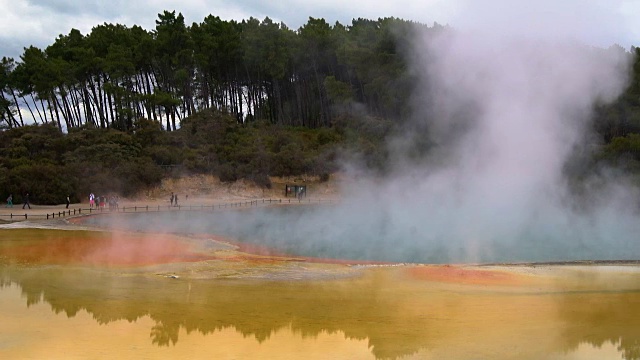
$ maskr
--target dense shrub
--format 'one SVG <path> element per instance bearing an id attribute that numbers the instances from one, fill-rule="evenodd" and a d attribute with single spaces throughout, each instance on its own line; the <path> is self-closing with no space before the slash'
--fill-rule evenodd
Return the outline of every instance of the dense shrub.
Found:
<path id="1" fill-rule="evenodd" d="M 158 184 L 162 177 L 162 171 L 150 158 L 143 153 L 141 144 L 129 134 L 111 129 L 74 129 L 67 134 L 62 134 L 52 125 L 39 125 L 13 129 L 0 133 L 2 140 L 0 144 L 0 166 L 3 170 L 0 179 L 0 194 L 4 200 L 8 194 L 13 194 L 16 202 L 22 201 L 22 197 L 28 192 L 31 201 L 37 204 L 63 204 L 68 194 L 73 202 L 84 199 L 89 192 L 102 193 L 115 192 L 126 195 L 135 193 L 146 187 Z"/>
<path id="2" fill-rule="evenodd" d="M 98 128 L 73 128 L 65 135 L 52 125 L 27 126 L 0 131 L 0 195 L 4 198 L 12 192 L 17 202 L 28 190 L 34 203 L 49 204 L 63 203 L 68 194 L 74 200 L 85 199 L 88 193 L 104 194 L 115 193 L 127 196 L 159 184 L 163 177 L 179 175 L 186 172 L 218 175 L 222 181 L 250 180 L 261 186 L 271 187 L 270 176 L 320 175 L 325 180 L 336 168 L 338 146 L 366 154 L 376 162 L 385 160 L 376 151 L 378 142 L 384 139 L 385 123 L 378 121 L 369 126 L 360 121 L 343 121 L 334 128 L 309 129 L 305 128 L 290 128 L 258 121 L 242 125 L 234 118 L 218 111 L 207 110 L 183 120 L 181 129 L 170 132 L 163 131 L 159 123 L 144 119 L 136 120 L 130 132 Z M 338 145 L 347 140 L 351 146 Z"/>
<path id="3" fill-rule="evenodd" d="M 13 194 L 16 202 L 22 201 L 25 194 L 29 193 L 31 202 L 50 205 L 63 203 L 69 194 L 73 200 L 78 199 L 76 191 L 78 178 L 69 173 L 68 168 L 58 165 L 53 165 L 44 163 L 21 166 L 11 170 L 5 192 Z"/>

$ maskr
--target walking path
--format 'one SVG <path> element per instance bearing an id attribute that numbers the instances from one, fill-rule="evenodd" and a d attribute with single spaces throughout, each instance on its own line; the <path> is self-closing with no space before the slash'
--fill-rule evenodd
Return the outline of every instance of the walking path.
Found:
<path id="1" fill-rule="evenodd" d="M 179 201 L 179 207 L 170 207 L 170 200 L 159 200 L 155 199 L 147 200 L 135 200 L 121 199 L 119 203 L 119 211 L 133 212 L 138 211 L 179 210 L 191 210 L 233 207 L 243 207 L 285 203 L 313 203 L 330 202 L 330 199 L 318 199 L 304 198 L 300 201 L 295 198 L 260 199 L 242 198 L 243 197 L 221 199 L 208 197 L 193 197 Z M 79 203 L 71 204 L 67 209 L 66 204 L 54 205 L 37 205 L 31 204 L 31 209 L 27 208 L 23 209 L 21 204 L 15 205 L 11 208 L 0 206 L 0 223 L 7 222 L 30 220 L 41 220 L 56 219 L 64 217 L 95 213 L 96 209 L 90 209 L 88 202 L 86 203 Z M 109 212 L 109 208 L 107 207 L 101 211 Z"/>

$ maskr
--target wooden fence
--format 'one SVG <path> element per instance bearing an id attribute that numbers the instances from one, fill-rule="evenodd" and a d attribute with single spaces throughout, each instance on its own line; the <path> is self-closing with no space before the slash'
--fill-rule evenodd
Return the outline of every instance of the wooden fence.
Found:
<path id="1" fill-rule="evenodd" d="M 88 208 L 81 208 L 71 209 L 43 214 L 38 214 L 20 213 L 0 214 L 0 219 L 12 221 L 19 221 L 33 219 L 52 219 L 83 215 L 106 213 L 124 213 L 147 212 L 174 211 L 211 211 L 227 209 L 266 206 L 277 204 L 311 204 L 332 203 L 332 200 L 318 199 L 262 199 L 240 202 L 224 203 L 208 205 L 178 205 L 174 206 L 168 205 L 158 205 L 152 206 L 148 205 L 136 206 L 125 206 L 113 208 L 106 207 Z"/>

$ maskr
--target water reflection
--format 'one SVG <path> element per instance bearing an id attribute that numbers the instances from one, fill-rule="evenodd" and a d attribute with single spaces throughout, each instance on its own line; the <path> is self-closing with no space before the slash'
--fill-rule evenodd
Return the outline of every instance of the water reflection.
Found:
<path id="1" fill-rule="evenodd" d="M 351 204 L 339 207 L 297 205 L 293 206 L 251 208 L 236 210 L 156 212 L 100 215 L 86 219 L 87 223 L 110 228 L 114 226 L 139 231 L 222 234 L 239 240 L 244 243 L 256 244 L 295 255 L 329 258 L 411 263 L 523 262 L 570 261 L 589 259 L 608 260 L 635 259 L 640 250 L 640 243 L 632 236 L 635 232 L 631 230 L 616 233 L 614 225 L 607 231 L 598 231 L 585 224 L 583 228 L 576 223 L 568 229 L 562 224 L 551 224 L 545 229 L 530 227 L 514 236 L 508 235 L 513 231 L 485 231 L 480 234 L 472 234 L 452 232 L 450 227 L 458 227 L 458 221 L 443 213 L 433 218 L 425 215 L 419 224 L 405 221 L 403 217 L 392 217 L 379 207 Z"/>
<path id="2" fill-rule="evenodd" d="M 607 344 L 616 344 L 624 359 L 640 359 L 640 298 L 637 292 L 632 293 L 586 294 L 577 294 L 564 296 L 559 303 L 561 318 L 565 325 L 561 334 L 563 342 L 567 343 L 567 351 L 576 350 L 582 343 L 588 343 L 596 347 L 601 347 Z"/>
<path id="3" fill-rule="evenodd" d="M 268 341 L 260 342 L 251 337 L 246 337 L 231 327 L 218 330 L 206 335 L 199 332 L 188 333 L 182 328 L 179 333 L 180 341 L 174 345 L 158 347 L 149 342 L 149 330 L 156 323 L 148 316 L 144 316 L 134 321 L 118 320 L 111 322 L 107 325 L 98 325 L 89 313 L 83 310 L 68 318 L 63 314 L 54 314 L 46 303 L 34 304 L 27 310 L 20 298 L 20 291 L 18 286 L 4 288 L 0 290 L 0 302 L 3 306 L 2 321 L 0 325 L 0 358 L 5 359 L 141 359 L 157 359 L 161 358 L 176 359 L 227 359 L 231 358 L 308 359 L 346 358 L 353 359 L 374 359 L 365 340 L 347 340 L 342 333 L 322 333 L 315 337 L 303 338 L 288 328 L 280 329 L 273 334 Z M 15 314 L 15 318 L 9 319 L 11 314 Z M 26 310 L 29 316 L 24 316 Z"/>
<path id="4" fill-rule="evenodd" d="M 413 267 L 386 267 L 366 268 L 356 276 L 331 280 L 271 281 L 244 279 L 202 279 L 186 271 L 177 279 L 158 276 L 159 267 L 113 268 L 82 264 L 77 265 L 28 264 L 8 261 L 5 254 L 4 265 L 0 265 L 0 297 L 3 308 L 13 310 L 0 312 L 0 322 L 8 329 L 18 329 L 33 323 L 40 326 L 40 333 L 33 333 L 19 341 L 0 335 L 0 356 L 12 348 L 38 346 L 43 330 L 80 337 L 102 349 L 108 341 L 101 329 L 91 338 L 91 322 L 99 324 L 108 333 L 131 334 L 122 340 L 121 349 L 136 347 L 145 354 L 173 357 L 187 356 L 189 350 L 179 345 L 203 341 L 198 344 L 212 351 L 227 339 L 234 339 L 221 357 L 254 358 L 258 357 L 281 358 L 304 355 L 301 351 L 311 352 L 307 358 L 342 348 L 334 357 L 361 358 L 368 354 L 378 359 L 419 358 L 486 358 L 496 359 L 583 358 L 592 348 L 609 349 L 610 344 L 627 359 L 639 359 L 640 321 L 640 291 L 637 279 L 640 272 L 636 267 L 568 268 L 538 270 L 534 268 L 516 269 L 513 276 L 521 281 L 505 283 L 435 282 L 427 276 L 417 276 Z M 55 329 L 49 327 L 53 313 L 75 319 L 67 323 L 57 320 Z M 19 291 L 21 308 L 6 299 Z M 43 304 L 50 308 L 49 315 L 42 311 Z M 456 272 L 461 277 L 474 273 Z"/>
<path id="5" fill-rule="evenodd" d="M 393 358 L 411 353 L 421 348 L 421 332 L 412 330 L 410 314 L 403 315 L 401 304 L 386 296 L 375 280 L 348 282 L 294 283 L 268 283 L 252 281 L 185 281 L 143 276 L 113 276 L 92 270 L 74 269 L 21 269 L 5 267 L 2 271 L 3 284 L 18 284 L 29 306 L 41 301 L 49 303 L 54 312 L 75 316 L 80 310 L 88 311 L 100 325 L 120 320 L 134 321 L 148 315 L 155 323 L 150 333 L 152 343 L 159 346 L 175 345 L 179 340 L 180 329 L 208 334 L 230 327 L 235 329 L 243 335 L 264 342 L 280 329 L 287 328 L 304 337 L 315 337 L 322 333 L 343 332 L 348 339 L 368 340 L 374 354 L 381 358 Z M 402 336 L 393 336 L 396 329 L 406 333 Z"/>

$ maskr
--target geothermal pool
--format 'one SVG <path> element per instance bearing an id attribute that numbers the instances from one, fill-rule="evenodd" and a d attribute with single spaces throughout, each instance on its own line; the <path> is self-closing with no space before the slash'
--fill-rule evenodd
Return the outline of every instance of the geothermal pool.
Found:
<path id="1" fill-rule="evenodd" d="M 260 247 L 283 254 L 307 257 L 377 262 L 442 264 L 463 263 L 564 262 L 587 260 L 638 260 L 640 249 L 636 234 L 640 229 L 630 229 L 615 223 L 595 227 L 588 222 L 583 224 L 576 219 L 570 224 L 561 222 L 547 224 L 545 228 L 531 227 L 518 230 L 501 228 L 480 230 L 472 227 L 463 218 L 444 223 L 439 219 L 426 216 L 407 218 L 388 211 L 381 207 L 317 206 L 296 205 L 252 208 L 233 211 L 187 211 L 111 214 L 84 218 L 83 223 L 104 228 L 115 228 L 128 230 L 190 234 L 218 234 L 237 241 L 239 245 Z M 504 219 L 505 226 L 510 227 L 509 219 Z"/>
<path id="2" fill-rule="evenodd" d="M 323 262 L 285 256 L 246 253 L 220 236 L 74 230 L 42 229 L 0 229 L 0 359 L 38 358 L 59 359 L 110 358 L 148 358 L 325 359 L 329 358 L 372 359 L 639 359 L 640 349 L 640 267 L 633 265 L 513 265 L 507 266 L 365 265 Z"/>

